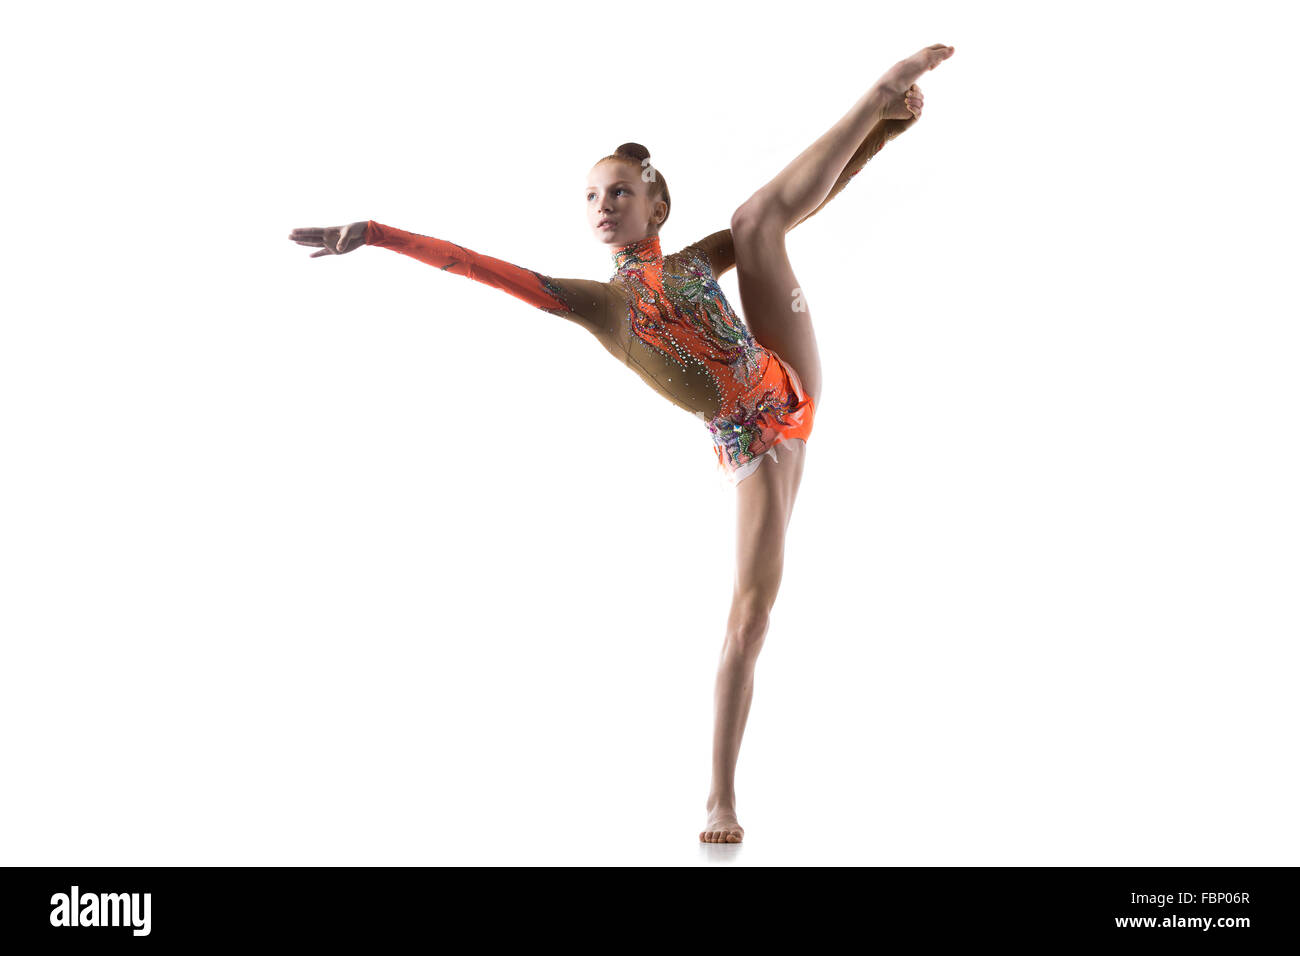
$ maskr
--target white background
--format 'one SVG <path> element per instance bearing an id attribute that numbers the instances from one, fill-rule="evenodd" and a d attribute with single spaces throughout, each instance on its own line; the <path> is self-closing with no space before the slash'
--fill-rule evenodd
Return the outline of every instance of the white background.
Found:
<path id="1" fill-rule="evenodd" d="M 1295 865 L 1297 861 L 1297 331 L 1292 38 L 1269 4 L 843 4 L 307 4 L 88 4 L 15 10 L 3 37 L 7 134 L 0 398 L 3 864 L 874 864 Z M 289 230 L 373 218 L 560 277 L 608 278 L 612 262 L 585 223 L 582 192 L 590 165 L 625 140 L 647 144 L 674 194 L 665 253 L 726 225 L 734 209 L 842 115 L 886 67 L 934 41 L 955 45 L 955 56 L 921 80 L 926 114 L 788 242 L 821 342 L 826 380 L 737 776 L 743 846 L 703 847 L 714 680 L 733 578 L 734 506 L 701 423 L 654 394 L 579 328 L 494 290 L 379 248 L 313 260 Z"/>

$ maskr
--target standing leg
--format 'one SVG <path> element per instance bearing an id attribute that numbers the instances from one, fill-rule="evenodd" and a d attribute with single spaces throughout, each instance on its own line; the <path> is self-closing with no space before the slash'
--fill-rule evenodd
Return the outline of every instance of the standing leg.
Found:
<path id="1" fill-rule="evenodd" d="M 721 653 L 715 687 L 715 720 L 713 740 L 712 777 L 706 808 L 709 817 L 698 838 L 705 843 L 742 843 L 744 831 L 736 817 L 735 769 L 752 698 L 755 665 L 767 633 L 769 616 L 777 595 L 783 572 L 785 536 L 803 470 L 806 442 L 792 441 L 779 443 L 778 460 L 764 459 L 756 470 L 737 485 L 737 561 L 732 603 Z"/>

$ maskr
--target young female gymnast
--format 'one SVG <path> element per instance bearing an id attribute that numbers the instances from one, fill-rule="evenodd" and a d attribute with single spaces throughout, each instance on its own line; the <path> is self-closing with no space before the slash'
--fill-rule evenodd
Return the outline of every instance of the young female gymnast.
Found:
<path id="1" fill-rule="evenodd" d="M 364 245 L 380 246 L 500 289 L 542 310 L 580 324 L 664 397 L 701 418 L 710 431 L 720 470 L 736 485 L 738 514 L 737 569 L 716 682 L 711 784 L 701 842 L 742 842 L 744 832 L 737 819 L 734 774 L 753 689 L 753 676 L 783 572 L 784 544 L 822 386 L 819 354 L 805 298 L 785 251 L 785 234 L 827 205 L 886 143 L 919 118 L 924 100 L 914 81 L 954 53 L 953 47 L 935 43 L 889 68 L 837 123 L 735 211 L 729 226 L 664 257 L 658 236 L 672 206 L 666 182 L 640 144 L 625 144 L 590 170 L 586 198 L 589 221 L 597 237 L 610 247 L 615 271 L 609 282 L 554 278 L 436 239 L 367 220 L 340 227 L 294 229 L 289 238 L 303 245 L 322 247 L 311 256 L 344 254 Z M 735 266 L 745 320 L 730 307 L 716 279 Z"/>

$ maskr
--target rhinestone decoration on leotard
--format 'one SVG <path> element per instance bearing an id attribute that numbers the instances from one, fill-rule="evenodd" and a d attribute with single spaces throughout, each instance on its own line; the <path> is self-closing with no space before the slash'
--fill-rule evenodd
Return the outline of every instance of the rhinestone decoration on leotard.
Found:
<path id="1" fill-rule="evenodd" d="M 758 343 L 727 300 L 706 259 L 688 250 L 664 260 L 658 236 L 654 235 L 614 248 L 612 257 L 616 272 L 610 287 L 622 290 L 630 330 L 641 342 L 685 368 L 694 365 L 703 369 L 716 387 L 720 399 L 717 414 L 711 419 L 702 415 L 711 433 L 720 464 L 730 469 L 749 462 L 783 438 L 796 432 L 805 438 L 811 426 L 812 403 L 788 373 L 778 356 Z"/>
<path id="2" fill-rule="evenodd" d="M 762 371 L 766 351 L 754 340 L 748 328 L 734 312 L 704 262 L 683 257 L 674 262 L 672 270 L 666 269 L 658 236 L 654 235 L 616 248 L 612 255 L 617 272 L 614 278 L 625 292 L 628 321 L 634 334 L 646 345 L 671 358 L 684 369 L 693 364 L 702 368 L 713 381 L 726 406 L 732 404 L 738 392 L 753 386 Z"/>

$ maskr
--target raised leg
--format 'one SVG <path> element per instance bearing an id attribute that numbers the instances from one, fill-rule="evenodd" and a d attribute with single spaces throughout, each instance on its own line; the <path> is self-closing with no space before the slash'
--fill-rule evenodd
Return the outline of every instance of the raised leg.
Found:
<path id="1" fill-rule="evenodd" d="M 746 322 L 757 341 L 777 354 L 794 368 L 815 406 L 821 404 L 822 372 L 819 350 L 806 297 L 793 271 L 786 248 L 786 230 L 779 220 L 751 201 L 737 211 L 731 222 L 741 309 Z"/>
<path id="2" fill-rule="evenodd" d="M 720 657 L 715 689 L 715 713 L 711 786 L 706 804 L 707 822 L 699 838 L 704 843 L 742 843 L 744 831 L 736 815 L 735 770 L 752 697 L 756 662 L 766 637 L 770 613 L 774 605 L 783 573 L 785 537 L 804 466 L 806 442 L 791 441 L 778 444 L 778 461 L 766 457 L 756 470 L 737 485 L 737 561 L 732 604 Z"/>
<path id="3" fill-rule="evenodd" d="M 787 226 L 795 224 L 816 209 L 829 193 L 843 170 L 847 167 L 871 130 L 879 121 L 890 118 L 907 118 L 908 111 L 890 112 L 901 108 L 902 97 L 922 74 L 935 68 L 952 54 L 954 48 L 941 44 L 934 44 L 897 63 L 884 73 L 838 122 L 799 155 L 753 197 L 772 216 L 781 218 Z"/>
<path id="4" fill-rule="evenodd" d="M 953 48 L 937 43 L 892 66 L 836 124 L 737 209 L 730 220 L 743 316 L 756 338 L 792 365 L 815 404 L 820 403 L 822 380 L 821 363 L 806 295 L 796 279 L 786 251 L 785 234 L 799 222 L 816 212 L 837 187 L 843 189 L 845 171 L 873 147 L 869 135 L 876 125 L 895 118 L 913 81 L 951 55 Z"/>
<path id="5" fill-rule="evenodd" d="M 923 95 L 918 87 L 914 85 L 904 94 L 904 103 L 907 108 L 916 110 L 909 118 L 887 118 L 877 123 L 862 142 L 826 197 L 816 208 L 790 227 L 792 229 L 806 221 L 822 209 L 833 199 L 841 193 L 848 184 L 887 143 L 909 129 L 920 116 L 923 103 Z"/>

